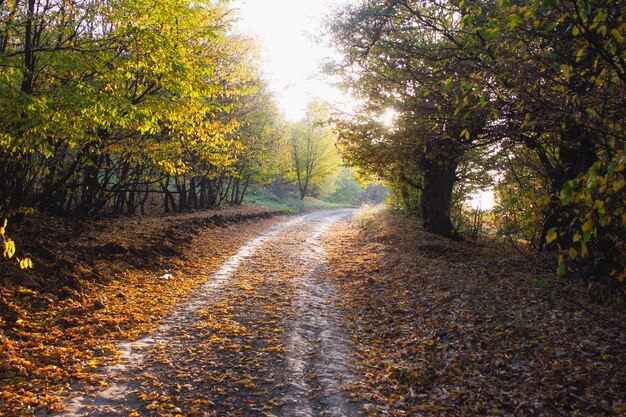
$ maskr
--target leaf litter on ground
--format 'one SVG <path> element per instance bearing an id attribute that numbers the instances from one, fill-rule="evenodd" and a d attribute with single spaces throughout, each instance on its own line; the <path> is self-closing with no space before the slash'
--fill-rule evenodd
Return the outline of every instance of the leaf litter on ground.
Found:
<path id="1" fill-rule="evenodd" d="M 79 225 L 55 218 L 36 218 L 21 229 L 29 235 L 30 249 L 37 266 L 26 279 L 13 276 L 16 272 L 7 268 L 0 272 L 0 415 L 32 415 L 38 409 L 54 410 L 60 407 L 60 402 L 75 381 L 84 381 L 84 390 L 93 390 L 107 386 L 104 377 L 97 372 L 98 368 L 118 361 L 117 341 L 134 339 L 147 332 L 178 303 L 188 298 L 199 285 L 246 241 L 279 220 L 266 210 L 250 207 L 163 217 L 123 218 L 115 221 L 101 220 Z"/>
<path id="2" fill-rule="evenodd" d="M 557 279 L 539 262 L 531 262 L 522 254 L 496 241 L 480 242 L 454 242 L 426 233 L 416 221 L 397 214 L 369 211 L 357 217 L 352 223 L 340 225 L 325 238 L 325 246 L 330 258 L 331 273 L 339 290 L 342 311 L 356 348 L 357 363 L 364 380 L 351 386 L 353 393 L 367 403 L 367 414 L 396 416 L 419 415 L 455 416 L 495 415 L 512 416 L 591 416 L 622 415 L 626 414 L 626 367 L 624 361 L 626 317 L 623 304 L 599 305 L 591 304 L 582 284 Z"/>

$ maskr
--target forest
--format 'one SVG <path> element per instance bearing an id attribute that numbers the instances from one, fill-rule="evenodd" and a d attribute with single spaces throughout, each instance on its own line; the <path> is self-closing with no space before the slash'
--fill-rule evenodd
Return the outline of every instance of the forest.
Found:
<path id="1" fill-rule="evenodd" d="M 257 47 L 253 40 L 232 30 L 234 12 L 227 2 L 148 1 L 35 1 L 0 2 L 2 13 L 0 36 L 1 95 L 2 99 L 0 213 L 7 223 L 38 211 L 71 218 L 144 214 L 148 211 L 181 212 L 218 207 L 223 204 L 241 205 L 250 185 L 262 186 L 272 184 L 281 194 L 295 190 L 301 200 L 306 196 L 330 196 L 335 192 L 340 163 L 323 104 L 312 102 L 307 117 L 295 124 L 283 120 L 257 67 Z M 11 258 L 16 248 L 3 231 L 5 258 Z M 345 183 L 355 188 L 355 181 Z"/>
<path id="2" fill-rule="evenodd" d="M 215 397 L 182 397 L 181 386 L 155 371 L 133 374 L 143 406 L 130 402 L 111 415 L 310 415 L 337 407 L 339 415 L 357 415 L 354 407 L 339 398 L 349 391 L 366 415 L 484 415 L 490 409 L 472 401 L 433 406 L 445 370 L 472 385 L 466 360 L 439 366 L 453 332 L 469 331 L 444 314 L 470 310 L 493 315 L 474 324 L 483 349 L 470 353 L 480 363 L 497 341 L 518 353 L 512 322 L 489 303 L 508 298 L 523 312 L 537 305 L 562 313 L 566 302 L 581 309 L 576 319 L 564 313 L 558 344 L 569 338 L 563 330 L 579 319 L 591 335 L 610 335 L 600 363 L 622 354 L 626 287 L 626 4 L 621 0 L 361 0 L 332 5 L 316 38 L 336 53 L 319 65 L 321 74 L 351 98 L 349 110 L 312 98 L 300 120 L 287 120 L 261 67 L 262 44 L 237 28 L 238 8 L 228 0 L 0 0 L 0 235 L 4 244 L 0 265 L 0 403 L 0 417 L 61 411 L 65 393 L 120 385 L 103 379 L 123 350 L 112 346 L 158 330 L 160 321 L 173 313 L 184 337 L 201 334 L 211 355 L 190 359 L 178 350 L 169 363 L 189 363 L 209 375 L 210 385 L 201 388 Z M 625 377 L 616 358 L 606 380 L 594 380 L 587 397 L 577 391 L 557 406 L 519 404 L 490 408 L 497 415 L 617 415 L 626 409 L 623 399 Z M 357 369 L 342 369 L 348 388 L 336 388 L 322 376 L 332 372 L 310 358 L 300 385 L 312 385 L 306 394 L 288 387 L 293 358 L 304 356 L 302 320 L 299 310 L 336 335 L 338 345 L 325 347 L 321 332 L 306 350 L 341 356 L 352 346 L 359 356 Z M 233 261 L 241 272 L 205 301 L 194 328 L 173 312 L 193 298 L 221 264 Z M 406 323 L 424 319 L 404 309 L 409 304 L 430 313 L 440 326 L 422 320 L 416 333 L 431 331 L 417 350 L 409 348 L 413 336 L 398 336 Z M 471 208 L 469 200 L 490 190 L 495 195 L 493 209 Z M 236 251 L 277 236 L 278 240 L 249 259 Z M 293 397 L 312 400 L 309 411 L 289 407 Z M 132 348 L 159 356 L 159 343 Z M 307 302 L 332 305 L 320 317 Z M 400 367 L 408 355 L 423 368 Z M 531 322 L 550 335 L 549 325 L 535 317 Z M 539 294 L 537 300 L 519 293 L 527 287 Z M 255 392 L 259 380 L 271 381 L 270 388 Z M 386 201 L 385 211 L 364 205 Z M 314 277 L 326 270 L 331 284 Z M 222 354 L 223 366 L 206 362 Z M 468 295 L 470 307 L 454 304 Z M 532 356 L 533 367 L 549 360 Z M 424 306 L 429 296 L 440 310 Z M 394 330 L 369 340 L 386 326 Z M 510 289 L 498 280 L 511 275 Z M 476 301 L 481 291 L 494 299 Z M 211 374 L 210 366 L 231 367 Z M 345 392 L 326 398 L 318 392 Z M 302 222 L 302 229 L 289 229 L 292 222 Z M 423 299 L 403 299 L 420 291 Z M 397 361 L 383 368 L 386 357 Z M 163 340 L 176 337 L 167 329 Z M 352 341 L 344 341 L 344 326 Z"/>
<path id="3" fill-rule="evenodd" d="M 286 122 L 281 120 L 268 90 L 255 67 L 255 47 L 253 41 L 231 31 L 232 12 L 225 3 L 170 1 L 149 2 L 53 1 L 2 2 L 1 54 L 2 64 L 2 188 L 0 192 L 0 210 L 6 218 L 34 210 L 75 217 L 91 217 L 102 214 L 114 215 L 144 212 L 147 201 L 159 200 L 165 213 L 213 207 L 223 202 L 241 204 L 249 183 L 264 184 L 281 175 L 292 175 L 279 169 L 290 157 Z M 318 173 L 310 171 L 312 184 L 296 170 L 305 194 L 314 188 Z M 322 129 L 313 128 L 310 134 L 327 135 Z"/>
<path id="4" fill-rule="evenodd" d="M 601 283 L 623 297 L 626 274 L 624 230 L 626 226 L 624 117 L 626 92 L 625 5 L 623 1 L 549 1 L 383 1 L 348 7 L 330 23 L 333 45 L 343 53 L 343 60 L 328 64 L 328 71 L 341 77 L 361 103 L 355 117 L 338 118 L 339 142 L 344 155 L 351 164 L 385 179 L 404 209 L 422 218 L 425 229 L 438 235 L 453 237 L 458 231 L 450 219 L 455 205 L 462 203 L 468 191 L 492 186 L 496 194 L 497 235 L 525 242 L 536 250 L 559 251 L 558 276 L 575 275 L 591 283 Z M 390 110 L 396 115 L 392 127 L 385 126 L 382 115 Z"/>
<path id="5" fill-rule="evenodd" d="M 340 77 L 360 104 L 355 118 L 337 114 L 333 120 L 321 104 L 311 104 L 308 118 L 288 129 L 255 68 L 253 42 L 229 31 L 229 9 L 224 5 L 161 1 L 148 8 L 138 2 L 49 2 L 3 3 L 2 38 L 2 176 L 0 210 L 8 219 L 36 210 L 74 217 L 144 213 L 146 202 L 160 201 L 164 213 L 214 207 L 223 202 L 241 204 L 250 184 L 268 184 L 280 178 L 295 185 L 300 197 L 332 187 L 339 166 L 330 126 L 333 121 L 342 153 L 349 164 L 386 181 L 402 208 L 422 218 L 427 231 L 452 237 L 457 231 L 451 219 L 454 206 L 462 205 L 470 191 L 495 185 L 500 235 L 524 240 L 537 249 L 552 248 L 561 252 L 558 274 L 579 273 L 618 288 L 626 276 L 623 261 L 626 213 L 624 209 L 624 71 L 623 5 L 620 1 L 608 2 L 432 3 L 383 2 L 347 9 L 329 24 L 333 45 L 344 54 L 344 60 L 327 64 L 327 72 Z M 393 126 L 386 126 L 381 117 L 391 110 L 394 116 Z"/>

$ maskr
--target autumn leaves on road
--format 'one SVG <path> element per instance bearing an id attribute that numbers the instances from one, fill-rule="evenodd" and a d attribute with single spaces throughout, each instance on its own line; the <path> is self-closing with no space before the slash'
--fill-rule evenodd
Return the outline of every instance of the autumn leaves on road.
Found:
<path id="1" fill-rule="evenodd" d="M 1 351 L 6 379 L 0 379 L 0 415 L 173 417 L 178 416 L 514 416 L 622 415 L 626 410 L 626 376 L 623 352 L 625 314 L 617 305 L 593 306 L 577 282 L 563 288 L 562 282 L 523 254 L 489 242 L 456 242 L 427 233 L 412 219 L 386 211 L 362 209 L 317 212 L 295 217 L 238 222 L 227 227 L 203 227 L 184 248 L 184 253 L 156 262 L 159 268 L 169 267 L 167 275 L 136 266 L 100 286 L 83 284 L 79 299 L 49 300 L 35 291 L 2 292 L 5 319 L 16 323 Z M 182 217 L 171 225 L 181 230 L 203 219 Z M 143 223 L 138 231 L 158 235 L 160 229 Z M 123 237 L 139 233 L 127 224 Z M 106 265 L 116 267 L 117 258 L 111 256 Z M 122 247 L 130 243 L 120 238 L 115 245 Z"/>
<path id="2" fill-rule="evenodd" d="M 90 395 L 79 395 L 69 402 L 60 415 L 118 416 L 161 415 L 243 415 L 338 416 L 355 414 L 361 406 L 350 399 L 349 388 L 355 381 L 350 344 L 334 306 L 336 295 L 325 266 L 326 255 L 320 244 L 321 236 L 330 224 L 350 216 L 351 210 L 307 214 L 274 226 L 240 248 L 199 290 L 196 296 L 182 304 L 149 335 L 121 346 L 122 363 L 102 370 L 105 388 Z"/>

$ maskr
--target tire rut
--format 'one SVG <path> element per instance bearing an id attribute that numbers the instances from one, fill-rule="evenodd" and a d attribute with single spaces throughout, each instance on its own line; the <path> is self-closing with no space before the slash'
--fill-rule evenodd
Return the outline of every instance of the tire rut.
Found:
<path id="1" fill-rule="evenodd" d="M 287 362 L 289 366 L 290 375 L 286 393 L 284 397 L 285 406 L 282 411 L 282 415 L 307 417 L 314 416 L 340 416 L 355 415 L 360 408 L 358 404 L 349 402 L 341 393 L 342 386 L 347 386 L 355 382 L 354 371 L 348 333 L 339 324 L 340 320 L 338 311 L 334 308 L 336 296 L 334 285 L 328 280 L 328 269 L 325 264 L 326 255 L 320 244 L 323 233 L 331 223 L 321 221 L 314 225 L 312 234 L 308 237 L 294 261 L 300 264 L 300 269 L 303 273 L 297 276 L 294 305 L 297 311 L 290 326 L 287 338 Z"/>

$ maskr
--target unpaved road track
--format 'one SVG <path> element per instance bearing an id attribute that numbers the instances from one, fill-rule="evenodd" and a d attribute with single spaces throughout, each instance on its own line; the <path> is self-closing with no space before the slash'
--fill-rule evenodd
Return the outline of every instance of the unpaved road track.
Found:
<path id="1" fill-rule="evenodd" d="M 136 341 L 120 345 L 122 363 L 102 370 L 106 378 L 100 389 L 85 393 L 90 387 L 75 387 L 75 393 L 59 416 L 231 416 L 351 416 L 359 414 L 360 404 L 350 401 L 343 389 L 356 381 L 351 358 L 352 352 L 347 334 L 340 324 L 338 312 L 334 305 L 337 296 L 332 282 L 328 279 L 325 252 L 319 244 L 324 232 L 334 223 L 351 217 L 351 210 L 336 210 L 306 214 L 274 226 L 242 247 L 237 254 L 223 264 L 221 270 L 211 276 L 194 297 L 181 305 L 150 334 Z"/>

